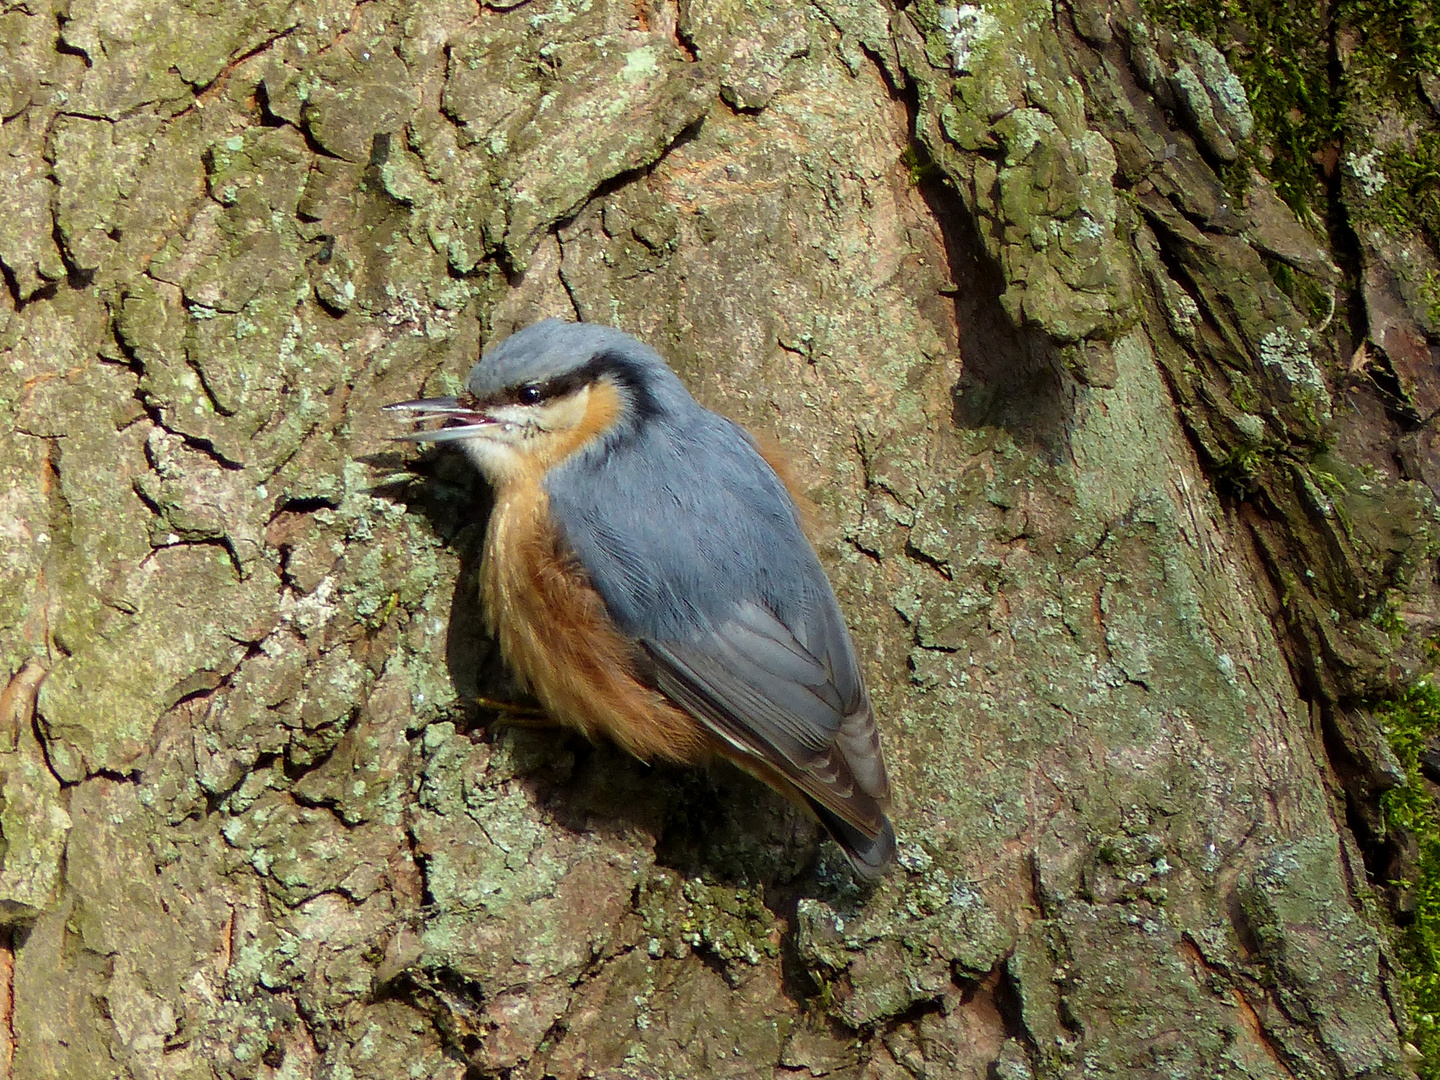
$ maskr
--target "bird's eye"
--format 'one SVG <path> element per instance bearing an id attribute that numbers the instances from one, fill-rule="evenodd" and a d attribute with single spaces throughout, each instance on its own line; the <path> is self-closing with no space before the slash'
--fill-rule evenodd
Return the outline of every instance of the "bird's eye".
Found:
<path id="1" fill-rule="evenodd" d="M 543 393 L 540 387 L 532 384 L 521 386 L 517 393 L 517 398 L 520 403 L 524 405 L 533 405 L 539 403 L 543 398 Z"/>

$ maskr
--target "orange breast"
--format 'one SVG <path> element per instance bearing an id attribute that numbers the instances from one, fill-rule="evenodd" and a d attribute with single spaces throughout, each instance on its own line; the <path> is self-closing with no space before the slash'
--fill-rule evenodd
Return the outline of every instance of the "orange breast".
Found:
<path id="1" fill-rule="evenodd" d="M 507 662 L 557 721 L 578 728 L 592 738 L 604 734 L 644 761 L 659 758 L 693 763 L 706 755 L 707 740 L 698 722 L 637 681 L 634 674 L 635 646 L 616 629 L 602 601 L 573 557 L 565 550 L 550 517 L 547 497 L 537 475 L 518 479 L 499 492 L 487 533 L 481 571 L 482 595 L 492 634 L 496 634 Z"/>

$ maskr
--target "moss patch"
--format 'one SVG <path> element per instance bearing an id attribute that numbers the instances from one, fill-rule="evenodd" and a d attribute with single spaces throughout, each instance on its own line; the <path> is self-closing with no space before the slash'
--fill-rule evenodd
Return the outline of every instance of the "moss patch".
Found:
<path id="1" fill-rule="evenodd" d="M 1381 156 L 1379 166 L 1386 181 L 1369 208 L 1379 224 L 1401 233 L 1409 226 L 1423 230 L 1431 244 L 1440 244 L 1440 132 L 1430 130 L 1419 137 L 1413 150 L 1409 151 L 1397 147 L 1387 151 Z"/>
<path id="2" fill-rule="evenodd" d="M 1332 76 L 1330 47 L 1337 34 L 1356 45 L 1350 61 L 1360 75 L 1344 92 L 1384 96 L 1419 105 L 1415 82 L 1440 70 L 1440 12 L 1434 0 L 1344 0 L 1333 7 L 1315 1 L 1296 5 L 1270 1 L 1250 5 L 1234 0 L 1149 0 L 1145 10 L 1159 23 L 1201 35 L 1220 48 L 1246 88 L 1259 136 L 1230 170 L 1240 175 L 1251 163 L 1270 178 L 1285 201 L 1300 214 L 1321 206 L 1320 164 L 1340 144 L 1346 105 Z M 1440 142 L 1433 133 L 1424 135 L 1413 154 L 1387 153 L 1380 165 L 1390 183 L 1378 209 L 1389 199 L 1396 217 L 1422 225 L 1434 240 L 1440 233 Z"/>
<path id="3" fill-rule="evenodd" d="M 1440 731 L 1440 689 L 1427 680 L 1416 683 L 1397 701 L 1388 703 L 1378 710 L 1392 746 L 1407 772 L 1408 783 L 1385 794 L 1381 799 L 1390 828 L 1408 831 L 1416 840 L 1419 851 L 1413 883 L 1417 908 L 1413 922 L 1398 931 L 1397 940 L 1406 965 L 1402 978 L 1410 1004 L 1411 1038 L 1425 1056 L 1417 1071 L 1423 1080 L 1440 1080 L 1440 821 L 1434 800 L 1420 774 L 1420 759 L 1428 742 Z"/>
<path id="4" fill-rule="evenodd" d="M 1339 139 L 1341 111 L 1329 77 L 1328 15 L 1320 2 L 1294 4 L 1264 0 L 1254 5 L 1233 0 L 1151 0 L 1145 6 L 1151 17 L 1169 27 L 1188 30 L 1215 43 L 1244 84 L 1257 127 L 1258 138 L 1246 147 L 1233 171 L 1240 177 L 1251 163 L 1274 183 L 1280 196 L 1301 214 L 1320 205 L 1320 179 L 1316 158 L 1326 144 Z"/>
<path id="5" fill-rule="evenodd" d="M 1343 23 L 1363 45 L 1358 55 L 1378 84 L 1387 86 L 1396 98 L 1412 96 L 1415 78 L 1440 71 L 1440 14 L 1433 0 L 1348 0 L 1339 5 L 1338 11 Z"/>

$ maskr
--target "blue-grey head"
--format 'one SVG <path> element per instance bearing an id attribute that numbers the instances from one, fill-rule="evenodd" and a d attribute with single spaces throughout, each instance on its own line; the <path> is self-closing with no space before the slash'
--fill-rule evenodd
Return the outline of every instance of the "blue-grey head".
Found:
<path id="1" fill-rule="evenodd" d="M 526 475 L 539 475 L 598 437 L 617 435 L 651 418 L 695 407 L 693 400 L 658 353 L 623 332 L 607 326 L 548 319 L 516 332 L 484 355 L 468 374 L 464 391 L 458 396 L 401 402 L 386 408 L 445 421 L 445 427 L 404 436 L 408 442 L 457 442 L 492 483 L 502 485 Z"/>

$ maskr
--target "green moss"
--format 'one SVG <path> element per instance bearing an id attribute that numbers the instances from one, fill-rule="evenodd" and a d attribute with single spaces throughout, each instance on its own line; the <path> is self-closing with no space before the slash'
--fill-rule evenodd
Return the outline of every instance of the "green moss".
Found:
<path id="1" fill-rule="evenodd" d="M 1411 686 L 1399 700 L 1381 706 L 1377 712 L 1385 726 L 1391 745 L 1406 770 L 1407 783 L 1383 795 L 1382 804 L 1390 829 L 1407 831 L 1416 841 L 1419 852 L 1414 881 L 1406 883 L 1414 889 L 1416 906 L 1414 922 L 1398 930 L 1398 945 L 1406 966 L 1401 978 L 1410 1004 L 1410 1037 L 1425 1057 L 1417 1070 L 1422 1080 L 1440 1080 L 1440 822 L 1435 803 L 1420 775 L 1420 758 L 1427 744 L 1440 729 L 1440 689 L 1426 679 Z"/>
<path id="2" fill-rule="evenodd" d="M 1341 111 L 1328 74 L 1329 7 L 1313 0 L 1299 5 L 1268 0 L 1252 4 L 1237 0 L 1151 0 L 1145 5 L 1149 14 L 1167 27 L 1192 31 L 1217 45 L 1245 86 L 1258 133 L 1232 172 L 1243 173 L 1247 164 L 1254 165 L 1275 184 L 1277 191 L 1293 209 L 1302 214 L 1322 203 L 1322 192 L 1316 156 L 1326 144 L 1339 139 Z"/>
<path id="3" fill-rule="evenodd" d="M 902 166 L 906 168 L 912 186 L 918 186 L 929 180 L 938 179 L 942 172 L 921 147 L 913 143 L 902 152 L 899 160 Z"/>
<path id="4" fill-rule="evenodd" d="M 1254 447 L 1241 445 L 1234 448 L 1218 466 L 1215 473 L 1217 484 L 1230 495 L 1240 499 L 1247 498 L 1257 490 L 1262 476 L 1275 463 L 1276 455 L 1273 447 L 1267 446 Z"/>
<path id="5" fill-rule="evenodd" d="M 1398 234 L 1418 228 L 1424 232 L 1432 245 L 1440 243 L 1440 130 L 1424 132 L 1418 139 L 1414 150 L 1408 152 L 1401 148 L 1392 148 L 1381 156 L 1378 168 L 1385 176 L 1385 183 L 1367 209 L 1369 216 Z"/>
<path id="6" fill-rule="evenodd" d="M 1332 7 L 1314 0 L 1298 6 L 1271 0 L 1252 5 L 1236 0 L 1148 0 L 1146 11 L 1164 25 L 1202 35 L 1220 48 L 1244 85 L 1257 123 L 1257 137 L 1225 175 L 1229 188 L 1253 165 L 1273 181 L 1284 200 L 1300 214 L 1317 209 L 1325 200 L 1317 162 L 1340 144 L 1345 108 L 1342 96 L 1386 97 L 1397 102 L 1414 102 L 1422 112 L 1429 112 L 1416 93 L 1416 78 L 1440 70 L 1440 12 L 1434 0 L 1343 0 Z M 1413 153 L 1391 148 L 1377 164 L 1388 182 L 1371 209 L 1378 224 L 1422 227 L 1433 243 L 1440 239 L 1440 132 L 1423 133 Z M 1357 43 L 1343 87 L 1334 80 L 1328 44 L 1342 31 Z M 1305 299 L 1313 309 L 1327 301 L 1312 296 Z"/>
<path id="7" fill-rule="evenodd" d="M 1440 324 L 1440 273 L 1429 271 L 1421 289 L 1421 293 L 1428 317 L 1435 323 Z"/>
<path id="8" fill-rule="evenodd" d="M 1347 0 L 1338 5 L 1339 17 L 1361 43 L 1355 59 L 1365 66 L 1374 81 L 1384 86 L 1397 98 L 1411 97 L 1417 76 L 1440 70 L 1440 14 L 1433 0 Z"/>
<path id="9" fill-rule="evenodd" d="M 1247 375 L 1240 371 L 1227 370 L 1226 374 L 1231 384 L 1231 399 L 1234 405 L 1243 412 L 1255 414 L 1262 408 L 1264 401 Z"/>
<path id="10" fill-rule="evenodd" d="M 1398 643 L 1402 639 L 1407 627 L 1405 621 L 1392 601 L 1387 598 L 1375 608 L 1370 617 L 1371 623 Z"/>
<path id="11" fill-rule="evenodd" d="M 1310 276 L 1296 271 L 1292 266 L 1277 259 L 1267 259 L 1266 263 L 1273 283 L 1303 312 L 1311 326 L 1325 324 L 1336 315 L 1336 297 L 1333 288 L 1327 288 Z"/>

